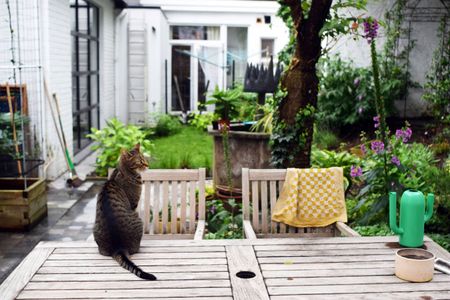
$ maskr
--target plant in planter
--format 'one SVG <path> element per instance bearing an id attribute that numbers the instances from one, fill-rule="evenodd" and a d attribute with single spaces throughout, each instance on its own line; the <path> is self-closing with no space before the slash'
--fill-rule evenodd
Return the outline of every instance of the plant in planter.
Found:
<path id="1" fill-rule="evenodd" d="M 237 116 L 239 112 L 238 108 L 239 106 L 239 101 L 241 92 L 237 89 L 226 91 L 220 91 L 216 85 L 214 93 L 212 94 L 212 98 L 206 104 L 215 104 L 215 113 L 219 119 L 219 131 L 221 132 L 223 147 L 227 178 L 227 185 L 230 190 L 232 189 L 232 174 L 229 141 L 230 120 Z"/>
<path id="2" fill-rule="evenodd" d="M 96 167 L 95 171 L 97 176 L 107 176 L 108 169 L 116 167 L 122 149 L 131 149 L 135 144 L 140 143 L 141 147 L 141 150 L 145 156 L 150 157 L 151 150 L 153 145 L 150 141 L 146 139 L 146 134 L 140 127 L 133 125 L 124 125 L 119 119 L 114 118 L 106 122 L 107 126 L 100 130 L 92 127 L 91 132 L 93 133 L 86 135 L 97 143 L 91 149 L 99 151 L 96 161 Z"/>
<path id="3" fill-rule="evenodd" d="M 24 152 L 25 148 L 21 141 L 27 140 L 23 138 L 25 131 L 23 125 L 29 124 L 29 118 L 17 111 L 13 117 L 8 113 L 0 113 L 0 155 L 1 163 L 0 174 L 2 178 L 0 180 L 0 221 L 0 229 L 13 230 L 26 230 L 30 229 L 39 221 L 47 215 L 46 183 L 44 179 L 36 178 L 22 177 L 29 175 L 29 171 L 34 170 L 32 165 L 36 160 L 30 160 L 27 153 Z M 23 166 L 22 161 L 25 160 L 27 164 Z M 20 177 L 22 178 L 10 178 L 12 177 Z"/>
<path id="4" fill-rule="evenodd" d="M 214 181 L 218 196 L 222 199 L 230 199 L 235 198 L 240 195 L 241 181 L 241 170 L 243 167 L 252 168 L 268 168 L 270 163 L 269 133 L 250 132 L 251 124 L 246 123 L 234 124 L 230 121 L 238 119 L 253 120 L 256 109 L 256 96 L 249 93 L 244 93 L 241 88 L 225 91 L 219 91 L 217 87 L 211 98 L 206 104 L 215 104 L 215 114 L 219 120 L 217 126 L 208 131 L 210 135 L 214 136 Z"/>

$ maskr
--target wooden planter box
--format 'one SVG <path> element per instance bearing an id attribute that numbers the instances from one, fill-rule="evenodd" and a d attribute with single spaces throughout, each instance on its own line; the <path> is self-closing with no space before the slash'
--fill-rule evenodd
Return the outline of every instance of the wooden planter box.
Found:
<path id="1" fill-rule="evenodd" d="M 47 215 L 46 183 L 44 179 L 34 178 L 27 179 L 27 188 L 24 190 L 24 179 L 0 178 L 0 229 L 11 230 L 29 230 L 39 221 Z"/>

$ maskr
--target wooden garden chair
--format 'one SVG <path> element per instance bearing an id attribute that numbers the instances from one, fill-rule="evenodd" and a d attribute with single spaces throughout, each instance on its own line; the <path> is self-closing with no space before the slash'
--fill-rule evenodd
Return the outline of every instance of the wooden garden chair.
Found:
<path id="1" fill-rule="evenodd" d="M 147 170 L 141 174 L 143 182 L 143 197 L 138 207 L 139 213 L 144 223 L 144 238 L 163 239 L 180 239 L 187 238 L 202 239 L 205 227 L 205 183 L 206 171 L 204 167 L 197 169 L 181 169 Z"/>
<path id="2" fill-rule="evenodd" d="M 271 217 L 273 209 L 283 186 L 286 174 L 286 169 L 254 169 L 242 168 L 242 188 L 243 210 L 243 225 L 246 238 L 251 239 L 255 239 L 259 237 L 271 238 L 284 237 L 320 237 L 347 236 L 359 236 L 359 234 L 342 222 L 335 222 L 334 224 L 324 227 L 314 227 L 300 228 L 289 226 L 285 224 L 272 221 Z"/>

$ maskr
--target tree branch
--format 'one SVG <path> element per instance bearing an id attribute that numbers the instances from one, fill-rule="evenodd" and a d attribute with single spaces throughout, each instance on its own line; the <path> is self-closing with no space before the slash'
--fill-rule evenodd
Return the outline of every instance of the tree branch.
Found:
<path id="1" fill-rule="evenodd" d="M 301 28 L 303 19 L 303 12 L 301 4 L 302 4 L 302 0 L 283 0 L 279 2 L 281 3 L 279 4 L 285 5 L 290 7 L 290 10 L 295 30 L 297 31 L 297 34 L 301 32 Z"/>
<path id="2" fill-rule="evenodd" d="M 316 36 L 324 25 L 326 19 L 329 13 L 332 2 L 332 0 L 312 0 L 312 2 L 308 17 L 308 19 L 304 23 L 305 28 L 305 32 Z"/>

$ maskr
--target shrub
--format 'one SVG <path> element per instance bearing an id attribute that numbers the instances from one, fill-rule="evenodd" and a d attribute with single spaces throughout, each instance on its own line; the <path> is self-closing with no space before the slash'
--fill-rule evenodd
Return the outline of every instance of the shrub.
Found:
<path id="1" fill-rule="evenodd" d="M 211 125 L 214 120 L 216 119 L 213 113 L 203 112 L 199 113 L 192 113 L 190 117 L 189 124 L 197 128 L 202 130 L 206 130 L 208 125 Z"/>
<path id="2" fill-rule="evenodd" d="M 331 131 L 326 129 L 322 129 L 315 126 L 314 130 L 313 139 L 313 144 L 317 147 L 321 149 L 325 149 L 336 148 L 339 146 L 339 138 Z"/>
<path id="3" fill-rule="evenodd" d="M 181 131 L 182 126 L 178 118 L 179 117 L 168 115 L 161 115 L 157 117 L 157 121 L 156 125 L 154 129 L 154 133 L 155 135 L 160 137 L 173 135 Z"/>
<path id="4" fill-rule="evenodd" d="M 205 239 L 243 239 L 242 211 L 242 204 L 237 203 L 234 199 L 230 199 L 228 202 L 232 208 L 233 212 L 236 207 L 237 207 L 239 211 L 238 214 L 234 214 L 226 210 L 224 207 L 222 200 L 217 200 L 207 201 L 206 205 L 207 213 L 206 219 L 208 233 L 205 235 Z"/>
<path id="5" fill-rule="evenodd" d="M 149 157 L 153 146 L 151 142 L 145 138 L 145 134 L 140 127 L 133 125 L 124 125 L 119 119 L 114 118 L 106 122 L 107 126 L 100 130 L 91 127 L 91 133 L 86 136 L 96 142 L 92 149 L 93 150 L 98 150 L 99 153 L 96 159 L 96 173 L 100 176 L 107 176 L 108 170 L 110 168 L 115 168 L 117 165 L 121 150 L 124 149 L 130 149 L 138 143 L 141 143 L 141 150 L 145 156 Z"/>

